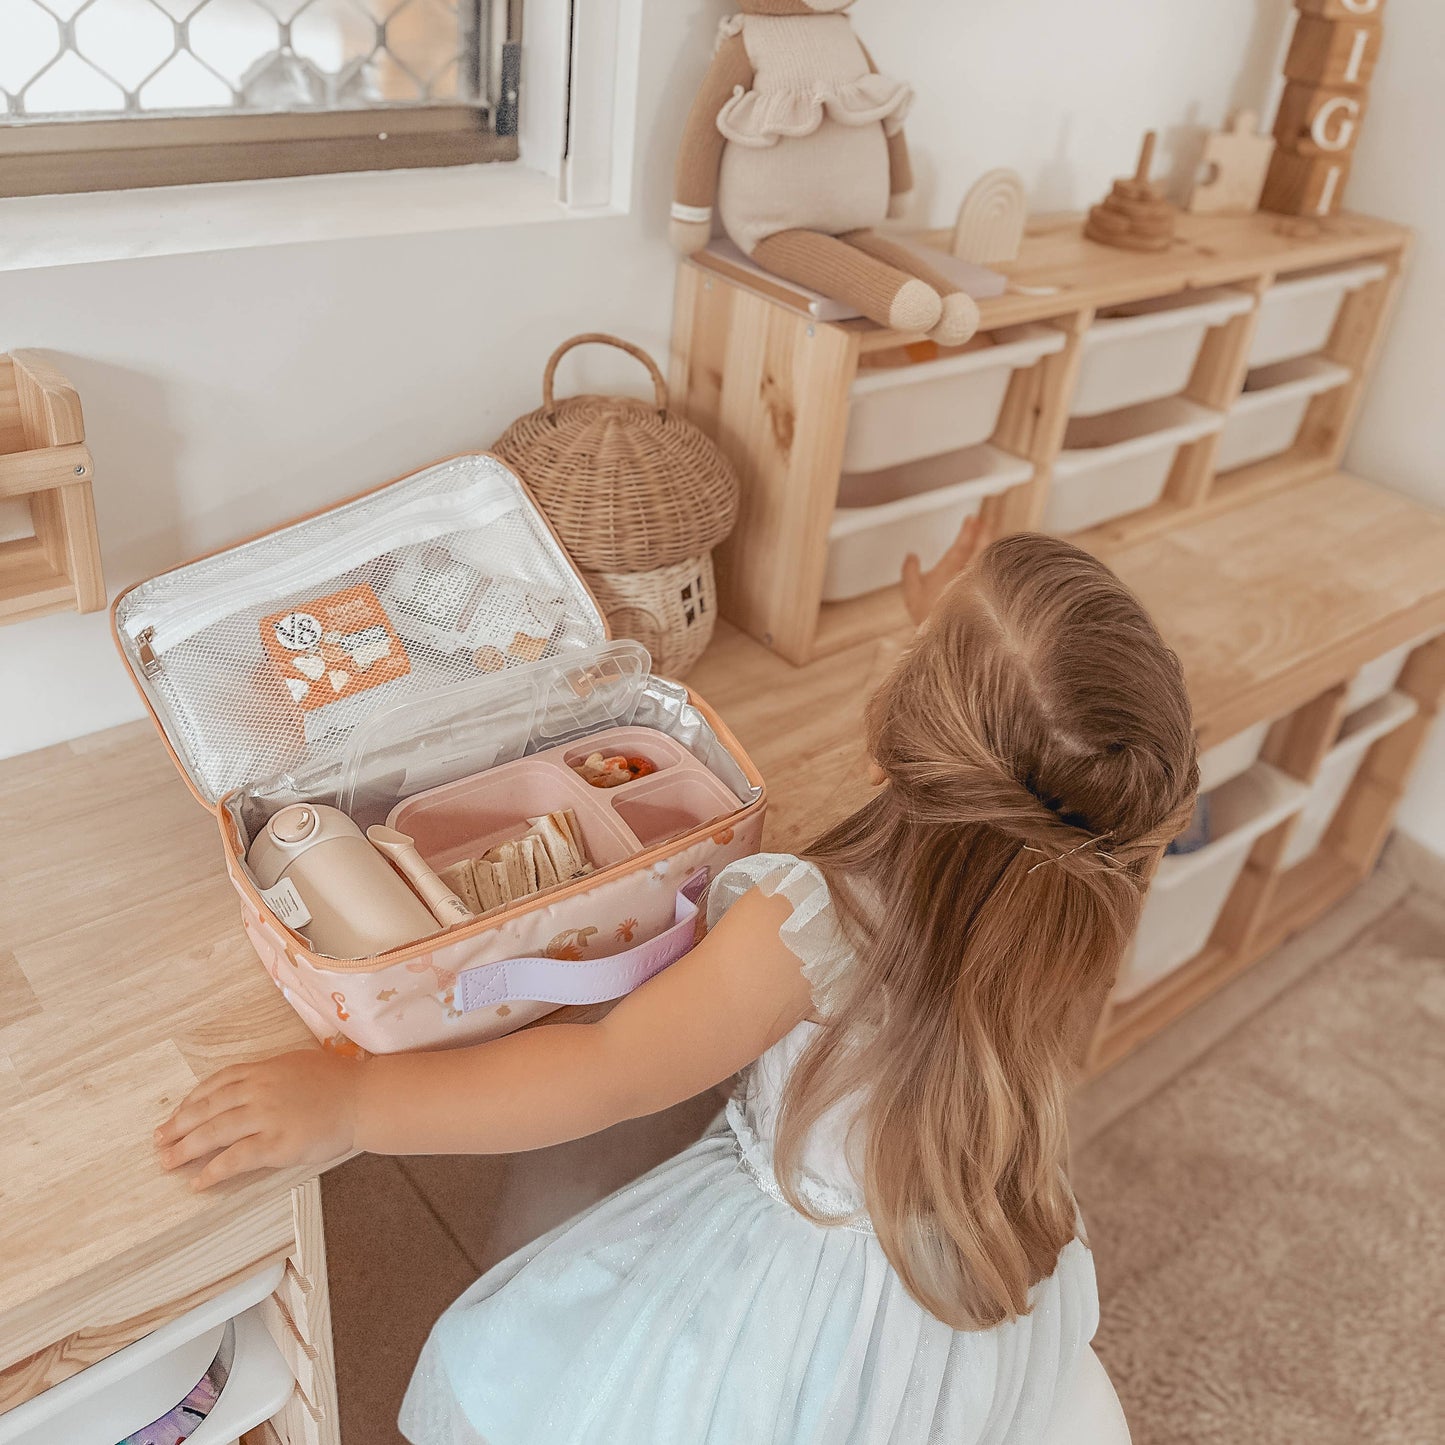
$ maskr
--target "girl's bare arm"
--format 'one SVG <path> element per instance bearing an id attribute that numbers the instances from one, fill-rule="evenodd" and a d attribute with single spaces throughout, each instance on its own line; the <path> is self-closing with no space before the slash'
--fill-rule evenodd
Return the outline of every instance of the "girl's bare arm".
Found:
<path id="1" fill-rule="evenodd" d="M 722 1082 L 777 1041 L 811 1011 L 810 991 L 796 958 L 778 936 L 792 905 L 754 890 L 737 903 L 698 948 L 625 999 L 598 1023 L 547 1025 L 460 1050 L 347 1060 L 312 1049 L 223 1070 L 196 1088 L 157 1132 L 162 1162 L 169 1169 L 212 1155 L 193 1183 L 198 1189 L 258 1168 L 329 1162 L 354 1149 L 393 1154 L 518 1152 L 569 1140 L 669 1106 Z"/>

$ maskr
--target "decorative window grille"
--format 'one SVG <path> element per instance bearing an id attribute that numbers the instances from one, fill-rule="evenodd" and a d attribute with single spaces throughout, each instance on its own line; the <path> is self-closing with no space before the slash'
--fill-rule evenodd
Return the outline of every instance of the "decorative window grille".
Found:
<path id="1" fill-rule="evenodd" d="M 480 144 L 515 132 L 517 0 L 0 0 L 0 194 L 50 189 L 83 189 L 86 168 L 61 159 L 100 146 L 132 185 L 267 174 L 502 158 L 515 153 L 515 146 Z M 159 153 L 132 175 L 117 153 Z M 81 172 L 81 184 L 66 184 L 65 170 Z M 247 160 L 237 146 L 267 153 Z M 55 175 L 42 175 L 47 158 Z"/>

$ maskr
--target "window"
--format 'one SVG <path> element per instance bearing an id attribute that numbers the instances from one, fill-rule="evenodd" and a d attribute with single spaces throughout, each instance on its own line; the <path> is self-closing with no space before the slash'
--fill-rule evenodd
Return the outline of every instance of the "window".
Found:
<path id="1" fill-rule="evenodd" d="M 0 0 L 0 196 L 468 162 L 515 157 L 520 0 Z"/>

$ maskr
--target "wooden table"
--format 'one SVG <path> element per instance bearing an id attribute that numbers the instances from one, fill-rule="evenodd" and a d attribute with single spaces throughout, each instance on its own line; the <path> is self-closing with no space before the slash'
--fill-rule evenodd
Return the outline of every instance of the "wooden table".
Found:
<path id="1" fill-rule="evenodd" d="M 235 898 L 222 872 L 214 820 L 190 797 L 149 724 L 135 724 L 0 764 L 0 1320 L 0 1410 L 28 1398 L 276 1261 L 288 1261 L 273 1318 L 284 1348 L 306 1362 L 311 1410 L 297 1396 L 288 1441 L 339 1442 L 317 1170 L 313 1168 L 253 1177 L 201 1196 L 159 1168 L 150 1133 L 195 1082 L 225 1065 L 303 1045 L 311 1036 L 270 984 L 240 930 Z"/>
<path id="2" fill-rule="evenodd" d="M 0 763 L 0 1405 L 5 1411 L 273 1263 L 286 1261 L 286 1277 L 267 1319 L 305 1386 L 271 1436 L 292 1445 L 336 1445 L 339 1440 L 319 1186 L 315 1167 L 255 1176 L 197 1195 L 157 1163 L 151 1132 L 195 1083 L 225 1065 L 313 1043 L 311 1036 L 272 985 L 241 931 L 236 898 L 224 875 L 214 820 L 190 795 L 149 723 L 136 723 Z M 695 680 L 705 693 L 742 718 L 779 780 L 796 765 L 802 786 L 779 788 L 770 838 L 774 846 L 797 846 L 863 785 L 856 716 L 873 646 L 804 675 L 726 626 Z"/>
<path id="3" fill-rule="evenodd" d="M 270 1320 L 303 1385 L 271 1439 L 336 1443 L 338 1435 L 317 1170 L 249 1177 L 199 1197 L 157 1165 L 150 1132 L 194 1082 L 223 1065 L 309 1043 L 310 1036 L 270 983 L 242 934 L 211 817 L 192 800 L 148 723 L 131 725 L 0 764 L 0 1409 L 29 1397 L 272 1261 L 287 1261 Z M 1322 754 L 1344 682 L 1365 660 L 1445 626 L 1445 517 L 1346 477 L 1332 476 L 1119 549 L 1109 559 L 1150 605 L 1185 662 L 1204 743 L 1216 742 L 1249 722 L 1294 710 L 1295 721 L 1277 744 L 1304 773 Z M 864 797 L 860 710 L 889 645 L 863 641 L 800 669 L 725 626 L 689 682 L 726 716 L 771 785 L 769 847 L 794 850 Z M 1157 1026 L 1329 904 L 1371 867 L 1445 682 L 1445 644 L 1421 649 L 1407 679 L 1423 710 L 1367 777 L 1346 837 L 1312 873 L 1278 876 L 1269 866 L 1273 835 L 1259 844 L 1227 949 L 1214 951 L 1169 996 L 1113 1020 L 1115 1049 Z M 906 618 L 889 615 L 878 630 L 907 635 Z"/>

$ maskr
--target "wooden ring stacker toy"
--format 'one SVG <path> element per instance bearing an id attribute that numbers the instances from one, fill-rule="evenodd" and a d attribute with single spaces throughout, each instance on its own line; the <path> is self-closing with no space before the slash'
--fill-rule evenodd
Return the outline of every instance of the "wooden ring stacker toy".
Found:
<path id="1" fill-rule="evenodd" d="M 1086 237 L 1099 243 L 1118 248 L 1144 252 L 1165 251 L 1172 245 L 1176 233 L 1177 213 L 1150 179 L 1158 133 L 1151 131 L 1145 136 L 1136 173 L 1133 177 L 1116 180 L 1108 197 L 1090 210 L 1084 230 Z"/>

